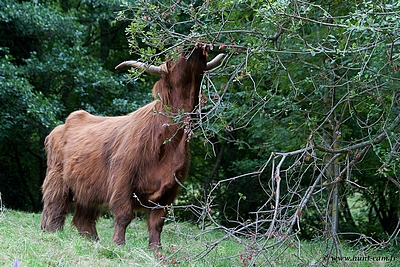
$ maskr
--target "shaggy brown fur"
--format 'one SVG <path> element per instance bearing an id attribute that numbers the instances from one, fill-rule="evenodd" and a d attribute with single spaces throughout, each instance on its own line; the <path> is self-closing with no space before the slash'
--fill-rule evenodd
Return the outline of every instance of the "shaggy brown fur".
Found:
<path id="1" fill-rule="evenodd" d="M 175 113 L 179 110 L 192 111 L 198 103 L 198 96 L 203 73 L 206 69 L 206 57 L 203 49 L 194 49 L 188 60 L 182 55 L 175 64 L 167 63 L 167 71 L 153 87 L 153 94 L 156 100 L 128 115 L 117 117 L 104 117 L 94 116 L 84 111 L 77 111 L 70 114 L 64 125 L 57 126 L 45 140 L 47 156 L 47 174 L 42 188 L 44 207 L 41 219 L 41 229 L 51 231 L 56 231 L 63 227 L 69 206 L 74 205 L 74 213 L 72 222 L 80 233 L 97 240 L 96 221 L 100 214 L 100 207 L 106 203 L 114 216 L 115 226 L 113 242 L 124 245 L 126 228 L 133 218 L 133 210 L 142 209 L 140 202 L 149 206 L 153 202 L 165 205 L 171 204 L 177 194 L 179 185 L 175 179 L 183 182 L 187 176 L 189 161 L 187 134 L 184 130 L 183 123 L 175 123 L 165 114 Z M 166 214 L 165 209 L 150 209 L 148 218 L 149 244 L 152 249 L 160 247 L 160 236 Z"/>

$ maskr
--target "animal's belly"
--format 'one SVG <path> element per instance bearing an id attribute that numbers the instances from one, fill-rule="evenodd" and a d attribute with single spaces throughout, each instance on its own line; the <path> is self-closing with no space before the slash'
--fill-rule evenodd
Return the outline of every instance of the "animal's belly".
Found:
<path id="1" fill-rule="evenodd" d="M 69 166 L 64 171 L 64 178 L 68 186 L 72 192 L 74 196 L 76 202 L 87 205 L 90 203 L 96 204 L 100 204 L 107 203 L 108 187 L 107 177 L 107 173 L 106 169 L 98 164 L 93 164 L 92 160 L 81 157 L 71 159 Z"/>

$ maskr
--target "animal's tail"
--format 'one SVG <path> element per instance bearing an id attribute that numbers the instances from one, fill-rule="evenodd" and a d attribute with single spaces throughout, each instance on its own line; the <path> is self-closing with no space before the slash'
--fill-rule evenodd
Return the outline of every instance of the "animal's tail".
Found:
<path id="1" fill-rule="evenodd" d="M 45 146 L 47 154 L 47 168 L 46 177 L 42 187 L 44 207 L 41 218 L 41 229 L 53 232 L 58 230 L 63 227 L 69 206 L 72 201 L 72 197 L 67 186 L 65 185 L 63 177 L 63 163 L 62 138 L 63 130 L 62 132 L 63 125 L 62 125 L 55 128 L 45 140 Z"/>

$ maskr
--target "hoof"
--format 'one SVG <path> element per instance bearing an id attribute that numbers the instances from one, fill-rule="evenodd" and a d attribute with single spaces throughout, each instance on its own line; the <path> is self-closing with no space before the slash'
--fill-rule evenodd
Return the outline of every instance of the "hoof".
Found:
<path id="1" fill-rule="evenodd" d="M 153 251 L 157 251 L 162 249 L 162 247 L 160 243 L 150 243 L 149 245 L 149 249 Z"/>
<path id="2" fill-rule="evenodd" d="M 114 243 L 119 246 L 124 246 L 126 243 L 127 242 L 123 239 L 116 239 L 114 240 L 113 238 L 113 243 Z"/>

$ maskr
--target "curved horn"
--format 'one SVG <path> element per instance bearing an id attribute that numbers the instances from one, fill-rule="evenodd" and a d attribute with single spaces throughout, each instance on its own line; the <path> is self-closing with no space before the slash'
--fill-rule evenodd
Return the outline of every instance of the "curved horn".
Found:
<path id="1" fill-rule="evenodd" d="M 148 73 L 152 74 L 156 74 L 160 75 L 166 72 L 165 68 L 166 67 L 162 65 L 160 66 L 148 65 L 144 63 L 136 61 L 124 61 L 115 67 L 115 69 L 121 68 L 122 67 L 129 66 L 134 67 L 138 69 L 143 70 Z"/>
<path id="2" fill-rule="evenodd" d="M 218 66 L 220 62 L 225 55 L 226 54 L 220 53 L 222 54 L 218 54 L 214 59 L 207 63 L 207 67 L 206 70 L 210 70 Z"/>

